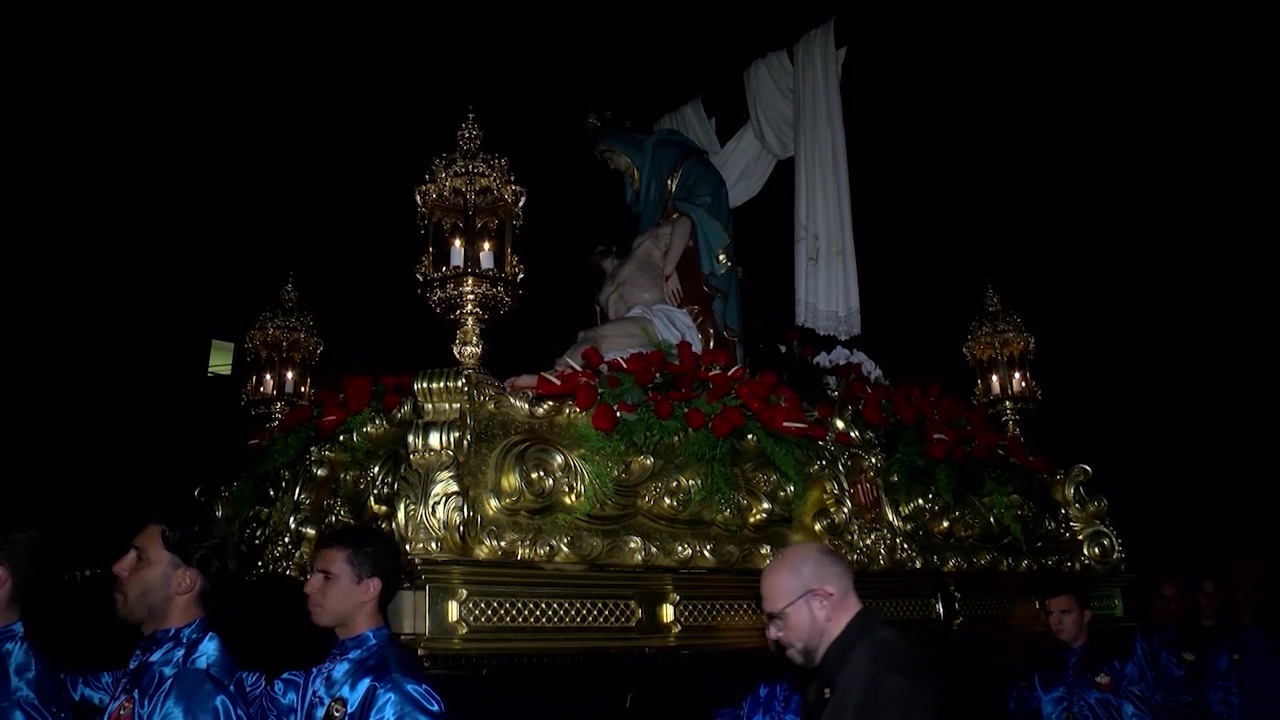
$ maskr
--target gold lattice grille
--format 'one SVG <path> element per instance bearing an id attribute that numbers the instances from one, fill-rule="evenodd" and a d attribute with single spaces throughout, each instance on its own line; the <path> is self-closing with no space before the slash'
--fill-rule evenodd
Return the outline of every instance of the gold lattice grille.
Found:
<path id="1" fill-rule="evenodd" d="M 634 601 L 622 599 L 511 598 L 485 597 L 469 597 L 461 605 L 461 620 L 472 627 L 632 627 L 638 623 L 642 614 L 639 605 Z"/>
<path id="2" fill-rule="evenodd" d="M 962 596 L 959 601 L 958 606 L 961 617 L 968 618 L 991 617 L 1006 617 L 1013 611 L 1014 601 L 1011 597 L 986 596 L 968 597 Z"/>
<path id="3" fill-rule="evenodd" d="M 686 627 L 707 626 L 758 626 L 763 624 L 762 615 L 756 603 L 750 600 L 683 600 L 676 605 L 675 614 L 677 622 Z"/>
<path id="4" fill-rule="evenodd" d="M 900 598 L 896 599 L 870 600 L 867 604 L 879 610 L 885 617 L 895 620 L 930 620 L 941 619 L 938 601 L 932 598 L 915 598 L 907 599 Z"/>

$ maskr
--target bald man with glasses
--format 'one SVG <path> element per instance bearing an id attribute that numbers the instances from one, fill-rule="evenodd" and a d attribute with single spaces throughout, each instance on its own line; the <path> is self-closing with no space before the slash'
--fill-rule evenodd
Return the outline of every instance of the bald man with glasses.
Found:
<path id="1" fill-rule="evenodd" d="M 806 696 L 804 720 L 932 720 L 935 716 L 934 691 L 924 662 L 874 609 L 865 608 L 855 589 L 853 574 L 845 559 L 821 543 L 805 543 L 788 547 L 766 567 L 761 579 L 761 603 L 767 624 L 766 637 L 784 650 L 790 662 L 816 671 Z"/>

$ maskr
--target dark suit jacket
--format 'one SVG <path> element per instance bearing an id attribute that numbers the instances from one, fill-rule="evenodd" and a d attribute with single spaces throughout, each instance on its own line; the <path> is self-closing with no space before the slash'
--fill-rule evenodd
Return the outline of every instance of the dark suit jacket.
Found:
<path id="1" fill-rule="evenodd" d="M 865 608 L 858 612 L 824 654 L 809 692 L 805 713 L 806 720 L 933 720 L 935 713 L 934 688 L 925 662 L 875 610 Z"/>

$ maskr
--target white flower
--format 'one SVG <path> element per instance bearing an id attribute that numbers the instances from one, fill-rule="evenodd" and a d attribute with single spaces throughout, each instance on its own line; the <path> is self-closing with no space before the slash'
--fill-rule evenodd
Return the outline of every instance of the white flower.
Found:
<path id="1" fill-rule="evenodd" d="M 870 358 L 860 351 L 845 348 L 838 345 L 829 352 L 822 352 L 813 358 L 813 363 L 819 367 L 829 369 L 848 364 L 857 364 L 864 376 L 873 382 L 884 382 L 883 372 Z"/>
<path id="2" fill-rule="evenodd" d="M 1105 673 L 1101 673 L 1095 677 L 1095 682 L 1100 685 L 1106 685 L 1112 681 L 1109 675 Z"/>
<path id="3" fill-rule="evenodd" d="M 1189 651 L 1184 651 L 1182 654 L 1182 658 L 1188 662 L 1192 662 L 1196 659 L 1195 655 Z"/>

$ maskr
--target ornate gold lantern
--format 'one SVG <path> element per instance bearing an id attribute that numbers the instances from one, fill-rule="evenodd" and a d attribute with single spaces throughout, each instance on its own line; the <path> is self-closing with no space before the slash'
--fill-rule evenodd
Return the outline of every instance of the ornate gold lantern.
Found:
<path id="1" fill-rule="evenodd" d="M 1034 337 L 1028 333 L 1019 316 L 1004 310 L 994 290 L 988 287 L 985 298 L 983 312 L 971 325 L 968 339 L 964 346 L 966 358 L 977 374 L 976 401 L 985 405 L 1000 416 L 1010 434 L 1021 435 L 1021 415 L 1033 407 L 1040 396 L 1039 390 L 1032 377 L 1030 364 L 1035 348 Z"/>
<path id="2" fill-rule="evenodd" d="M 479 151 L 482 134 L 471 114 L 457 133 L 458 149 L 449 156 L 437 158 L 424 184 L 415 189 L 420 226 L 427 239 L 427 248 L 417 270 L 422 292 L 436 311 L 457 321 L 458 329 L 453 349 L 463 371 L 478 372 L 484 347 L 480 334 L 486 321 L 511 309 L 519 296 L 519 284 L 524 271 L 511 246 L 520 222 L 527 191 L 516 184 L 506 158 Z"/>
<path id="3" fill-rule="evenodd" d="M 311 390 L 311 371 L 323 347 L 323 342 L 315 335 L 311 316 L 300 310 L 297 292 L 291 278 L 280 292 L 277 305 L 261 314 L 256 326 L 245 336 L 251 374 L 243 394 L 244 402 L 256 414 L 266 416 L 268 425 L 276 423 L 293 405 L 309 401 Z"/>

